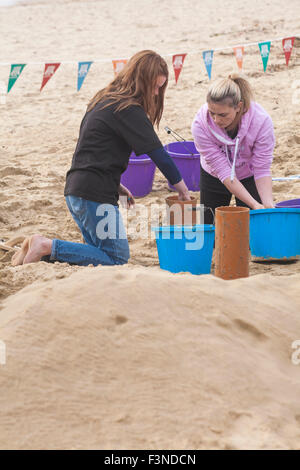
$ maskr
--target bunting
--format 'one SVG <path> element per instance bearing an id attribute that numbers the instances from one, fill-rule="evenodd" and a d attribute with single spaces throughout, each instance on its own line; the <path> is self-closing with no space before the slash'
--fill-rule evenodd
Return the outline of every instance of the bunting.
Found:
<path id="1" fill-rule="evenodd" d="M 9 93 L 9 92 L 15 83 L 18 78 L 21 74 L 26 64 L 12 64 L 11 67 L 8 84 L 7 93 Z"/>
<path id="2" fill-rule="evenodd" d="M 78 65 L 78 74 L 77 87 L 77 91 L 79 91 L 88 72 L 92 63 L 91 61 L 89 62 L 79 62 Z"/>
<path id="3" fill-rule="evenodd" d="M 185 58 L 187 54 L 175 54 L 174 56 L 173 54 L 172 62 L 174 70 L 175 76 L 175 83 L 177 84 L 178 79 L 182 69 Z"/>
<path id="4" fill-rule="evenodd" d="M 233 50 L 239 70 L 243 69 L 243 60 L 245 52 L 245 47 L 254 46 L 259 46 L 260 53 L 263 64 L 264 73 L 266 71 L 270 53 L 271 43 L 277 41 L 281 41 L 283 52 L 285 56 L 286 65 L 288 66 L 292 51 L 296 40 L 300 35 L 299 33 L 288 37 L 283 37 L 267 41 L 252 43 L 241 45 L 218 48 L 203 51 L 202 54 L 203 59 L 209 79 L 211 80 L 213 58 L 214 52 L 229 49 Z M 102 59 L 98 60 L 81 62 L 68 61 L 52 63 L 44 63 L 44 70 L 40 92 L 52 77 L 58 68 L 62 63 L 72 64 L 77 63 L 78 67 L 77 80 L 77 91 L 81 91 L 80 90 L 92 64 L 95 63 L 112 61 L 115 77 L 122 70 L 127 62 L 127 59 Z M 9 93 L 22 72 L 25 66 L 31 64 L 41 64 L 41 62 L 28 62 L 20 64 L 0 62 L 0 65 L 10 65 L 10 70 L 7 88 L 7 93 Z M 187 54 L 199 54 L 199 50 L 181 54 L 168 54 L 172 59 L 172 64 L 174 71 L 176 85 L 183 68 L 184 61 Z"/>
<path id="5" fill-rule="evenodd" d="M 112 60 L 113 66 L 115 76 L 115 78 L 122 69 L 123 71 L 123 69 L 127 62 L 127 59 L 119 59 L 115 60 Z"/>
<path id="6" fill-rule="evenodd" d="M 60 65 L 60 63 L 46 63 L 45 65 L 43 78 L 42 83 L 40 90 L 41 91 L 46 84 L 52 77 Z"/>
<path id="7" fill-rule="evenodd" d="M 289 61 L 294 44 L 295 37 L 290 37 L 288 38 L 284 38 L 282 41 L 283 50 L 285 55 L 286 61 L 286 65 L 288 66 Z"/>
<path id="8" fill-rule="evenodd" d="M 211 73 L 213 58 L 213 50 L 207 50 L 209 51 L 205 51 L 202 53 L 204 62 L 206 67 L 207 73 L 210 81 L 211 77 Z"/>
<path id="9" fill-rule="evenodd" d="M 268 61 L 270 52 L 271 41 L 266 41 L 268 42 L 262 42 L 258 44 L 259 46 L 260 51 L 263 64 L 264 72 L 266 71 Z"/>
<path id="10" fill-rule="evenodd" d="M 243 63 L 244 47 L 242 46 L 238 46 L 233 48 L 235 56 L 238 66 L 238 67 L 241 72 Z"/>

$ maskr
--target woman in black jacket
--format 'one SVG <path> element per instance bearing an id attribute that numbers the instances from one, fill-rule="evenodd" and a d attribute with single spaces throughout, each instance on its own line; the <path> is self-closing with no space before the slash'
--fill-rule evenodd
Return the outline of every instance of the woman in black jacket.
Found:
<path id="1" fill-rule="evenodd" d="M 56 239 L 52 240 L 36 234 L 24 241 L 21 252 L 14 256 L 13 264 L 24 264 L 43 260 L 67 262 L 80 265 L 111 265 L 127 263 L 130 256 L 128 242 L 118 206 L 119 195 L 127 197 L 127 208 L 135 204 L 131 192 L 120 183 L 121 174 L 126 170 L 131 152 L 135 151 L 136 155 L 148 154 L 177 191 L 181 200 L 190 200 L 187 188 L 177 168 L 163 147 L 153 127 L 159 124 L 163 112 L 164 96 L 168 81 L 168 69 L 165 60 L 153 51 L 146 50 L 135 54 L 111 83 L 105 88 L 99 91 L 90 102 L 80 127 L 79 137 L 70 169 L 67 173 L 64 193 L 67 205 L 83 236 L 86 244 L 77 243 Z"/>

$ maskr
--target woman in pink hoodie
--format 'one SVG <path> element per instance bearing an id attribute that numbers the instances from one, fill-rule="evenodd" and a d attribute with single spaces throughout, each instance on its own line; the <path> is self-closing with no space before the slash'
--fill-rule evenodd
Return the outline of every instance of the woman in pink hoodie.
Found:
<path id="1" fill-rule="evenodd" d="M 192 125 L 192 129 L 195 145 L 201 156 L 201 176 L 200 180 L 201 202 L 205 207 L 209 207 L 214 211 L 216 207 L 229 205 L 233 193 L 237 206 L 244 206 L 254 209 L 273 208 L 271 166 L 275 141 L 272 120 L 266 111 L 257 103 L 253 101 L 253 94 L 249 82 L 238 75 L 232 75 L 211 85 L 207 95 L 207 103 L 202 106 L 195 117 Z M 209 211 L 205 215 L 205 223 L 213 223 L 212 216 Z"/>

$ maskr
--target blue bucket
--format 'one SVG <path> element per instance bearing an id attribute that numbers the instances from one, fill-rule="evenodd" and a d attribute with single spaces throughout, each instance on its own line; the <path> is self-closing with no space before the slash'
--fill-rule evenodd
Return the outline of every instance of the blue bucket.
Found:
<path id="1" fill-rule="evenodd" d="M 295 257 L 300 255 L 300 208 L 278 208 L 274 209 L 270 209 L 254 210 L 250 211 L 250 249 L 253 256 L 267 259 L 272 258 L 278 259 Z"/>
<path id="2" fill-rule="evenodd" d="M 174 273 L 183 272 L 189 272 L 193 274 L 210 274 L 215 234 L 215 227 L 212 225 L 200 225 L 186 226 L 182 225 L 151 227 L 155 234 L 156 242 L 159 260 L 160 268 Z"/>

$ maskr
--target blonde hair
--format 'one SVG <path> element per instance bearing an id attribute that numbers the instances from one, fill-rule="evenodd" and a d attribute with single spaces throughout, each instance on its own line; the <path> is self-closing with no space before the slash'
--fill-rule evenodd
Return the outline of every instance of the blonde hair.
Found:
<path id="1" fill-rule="evenodd" d="M 87 111 L 91 111 L 100 101 L 109 100 L 108 104 L 104 105 L 104 108 L 114 102 L 117 106 L 116 111 L 120 111 L 131 105 L 138 105 L 144 108 L 152 123 L 159 125 L 163 113 L 165 92 L 168 82 L 168 67 L 164 59 L 158 54 L 150 50 L 144 50 L 135 54 L 107 87 L 97 92 L 88 104 Z M 158 76 L 164 76 L 166 79 L 165 83 L 159 89 L 159 94 L 153 97 L 153 92 Z"/>
<path id="2" fill-rule="evenodd" d="M 253 91 L 249 83 L 246 79 L 241 76 L 237 74 L 231 74 L 226 78 L 212 84 L 209 88 L 207 95 L 207 102 L 212 102 L 216 103 L 225 102 L 228 106 L 236 108 L 241 100 L 243 104 L 242 107 L 242 114 L 246 113 L 249 110 L 251 102 L 254 98 Z"/>

